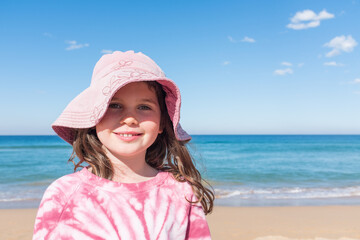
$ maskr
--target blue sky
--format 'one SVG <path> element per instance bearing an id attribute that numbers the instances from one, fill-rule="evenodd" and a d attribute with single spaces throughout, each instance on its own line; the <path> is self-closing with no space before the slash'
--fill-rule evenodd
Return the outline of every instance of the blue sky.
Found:
<path id="1" fill-rule="evenodd" d="M 0 97 L 1 107 L 0 134 L 53 134 L 50 126 L 69 102 L 89 85 L 93 67 L 100 57 L 106 52 L 117 50 L 124 51 L 128 50 L 141 51 L 156 61 L 169 77 L 179 85 L 182 93 L 182 106 L 181 125 L 191 134 L 360 134 L 360 10 L 360 0 L 326 1 L 288 1 L 284 0 L 270 1 L 70 1 L 27 1 L 5 0 L 0 2 L 0 48 L 1 80 Z"/>

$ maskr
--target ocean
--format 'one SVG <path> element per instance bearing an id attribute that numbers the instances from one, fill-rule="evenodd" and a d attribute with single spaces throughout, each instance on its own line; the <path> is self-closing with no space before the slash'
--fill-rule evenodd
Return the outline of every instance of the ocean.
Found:
<path id="1" fill-rule="evenodd" d="M 360 205 L 360 135 L 194 135 L 189 148 L 196 162 L 196 166 L 215 191 L 216 195 L 215 205 L 230 206 L 294 206 L 317 205 Z M 62 176 L 73 172 L 73 165 L 67 161 L 72 152 L 71 146 L 56 136 L 0 136 L 0 208 L 37 208 L 44 192 L 49 184 L 56 179 Z"/>

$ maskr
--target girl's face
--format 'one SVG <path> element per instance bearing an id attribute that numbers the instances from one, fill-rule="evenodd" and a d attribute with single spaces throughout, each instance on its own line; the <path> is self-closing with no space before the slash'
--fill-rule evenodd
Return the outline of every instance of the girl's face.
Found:
<path id="1" fill-rule="evenodd" d="M 102 119 L 96 126 L 97 136 L 101 142 L 111 154 L 119 159 L 129 157 L 142 157 L 145 159 L 146 150 L 153 144 L 157 137 L 162 131 L 160 127 L 161 112 L 155 91 L 149 88 L 145 82 L 138 82 L 128 84 L 120 89 L 113 97 L 106 113 Z"/>

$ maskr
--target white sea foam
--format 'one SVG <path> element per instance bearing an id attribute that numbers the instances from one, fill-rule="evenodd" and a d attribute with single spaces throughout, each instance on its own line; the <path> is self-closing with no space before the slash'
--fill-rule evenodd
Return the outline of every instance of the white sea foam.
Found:
<path id="1" fill-rule="evenodd" d="M 22 201 L 26 199 L 18 198 L 10 198 L 8 199 L 0 199 L 0 202 L 7 202 L 18 201 Z"/>
<path id="2" fill-rule="evenodd" d="M 215 188 L 216 198 L 228 198 L 235 197 L 242 199 L 269 199 L 273 200 L 278 199 L 316 199 L 339 198 L 356 197 L 360 197 L 360 186 L 348 186 L 350 187 L 326 188 L 302 188 L 298 187 L 288 188 L 260 188 L 258 189 L 242 187 L 232 187 L 231 189 L 223 188 Z"/>
<path id="3" fill-rule="evenodd" d="M 27 201 L 36 201 L 40 199 L 32 198 L 9 198 L 7 199 L 0 199 L 0 202 L 12 202 Z"/>

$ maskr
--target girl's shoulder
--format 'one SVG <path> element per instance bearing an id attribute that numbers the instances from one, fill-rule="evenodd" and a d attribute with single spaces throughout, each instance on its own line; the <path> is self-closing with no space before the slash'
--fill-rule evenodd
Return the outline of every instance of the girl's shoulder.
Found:
<path id="1" fill-rule="evenodd" d="M 80 171 L 65 175 L 53 181 L 47 188 L 44 194 L 44 197 L 49 196 L 59 196 L 59 198 L 66 199 L 78 188 L 82 181 L 80 174 L 82 170 Z"/>
<path id="2" fill-rule="evenodd" d="M 164 185 L 170 189 L 178 195 L 185 196 L 187 199 L 191 199 L 193 195 L 193 191 L 192 187 L 190 183 L 186 181 L 180 181 L 176 180 L 172 173 L 168 172 L 166 173 L 170 176 L 167 179 L 167 180 Z"/>

